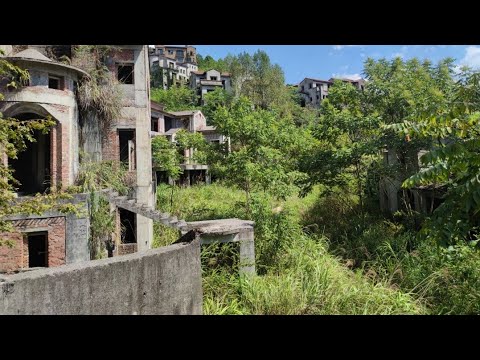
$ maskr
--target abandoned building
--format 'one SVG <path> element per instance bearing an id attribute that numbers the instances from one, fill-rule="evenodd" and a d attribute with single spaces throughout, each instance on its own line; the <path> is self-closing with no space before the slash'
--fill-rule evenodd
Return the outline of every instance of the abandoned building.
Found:
<path id="1" fill-rule="evenodd" d="M 422 214 L 430 213 L 438 207 L 443 201 L 443 197 L 446 190 L 442 183 L 435 186 L 418 186 L 408 189 L 401 188 L 404 179 L 403 172 L 395 171 L 396 176 L 390 177 L 386 176 L 380 179 L 379 186 L 379 195 L 380 209 L 386 213 L 392 214 L 400 210 L 412 210 Z M 403 170 L 408 166 L 414 167 L 414 172 L 418 172 L 422 167 L 420 159 L 427 151 L 425 150 L 420 150 L 413 161 L 409 161 L 401 156 L 399 156 L 397 152 L 392 149 L 383 149 L 383 160 L 384 164 L 398 169 L 398 164 Z"/>
<path id="2" fill-rule="evenodd" d="M 184 47 L 173 46 L 155 45 L 155 48 L 149 48 L 149 62 L 152 75 L 152 79 L 154 87 L 162 87 L 163 89 L 167 89 L 176 84 L 188 84 L 192 71 L 197 71 L 198 69 L 196 58 L 196 49 L 193 47 L 188 45 Z"/>
<path id="3" fill-rule="evenodd" d="M 224 144 L 227 140 L 226 137 L 216 132 L 215 127 L 207 125 L 206 119 L 202 112 L 198 110 L 171 112 L 166 111 L 161 104 L 151 101 L 151 132 L 152 136 L 165 136 L 172 143 L 176 142 L 175 137 L 177 132 L 183 129 L 192 132 L 200 132 L 206 138 L 207 142 Z M 199 164 L 192 160 L 196 149 L 187 149 L 181 154 L 186 161 L 180 165 L 183 172 L 179 180 L 181 185 L 187 186 L 202 182 L 209 184 L 211 180 L 208 170 L 209 168 L 207 164 Z M 156 180 L 157 184 L 162 183 L 167 183 L 172 184 L 173 180 L 166 175 L 166 173 L 156 166 L 155 171 Z"/>
<path id="4" fill-rule="evenodd" d="M 21 184 L 18 190 L 18 198 L 48 191 L 50 187 L 64 188 L 74 185 L 80 166 L 80 152 L 95 160 L 118 160 L 128 165 L 129 173 L 134 180 L 134 190 L 130 200 L 146 208 L 152 208 L 154 203 L 150 137 L 149 70 L 148 50 L 146 45 L 119 45 L 105 61 L 109 71 L 118 78 L 123 95 L 121 115 L 110 127 L 107 134 L 100 134 L 100 127 L 95 119 L 85 119 L 79 110 L 77 91 L 78 85 L 90 75 L 76 66 L 73 58 L 69 63 L 56 61 L 61 56 L 72 57 L 71 46 L 23 46 L 21 52 L 14 46 L 1 46 L 8 61 L 30 71 L 30 82 L 18 89 L 0 89 L 5 97 L 0 103 L 0 110 L 5 116 L 25 120 L 51 117 L 57 123 L 47 135 L 35 134 L 36 142 L 29 144 L 27 150 L 19 154 L 19 158 L 8 164 L 15 170 L 14 175 Z M 0 272 L 9 272 L 36 267 L 49 267 L 90 260 L 89 243 L 89 220 L 87 215 L 80 217 L 53 212 L 39 216 L 27 216 L 19 215 L 11 219 L 18 232 L 4 235 L 14 241 L 14 248 L 0 247 Z M 112 235 L 117 246 L 114 255 L 135 251 L 142 251 L 150 248 L 153 234 L 152 220 L 137 213 L 131 212 L 117 205 L 112 205 L 117 221 L 117 233 Z M 86 204 L 87 196 L 79 194 L 72 201 Z M 127 228 L 124 236 L 120 236 L 121 225 Z"/>
<path id="5" fill-rule="evenodd" d="M 303 107 L 308 106 L 316 108 L 319 108 L 322 101 L 323 100 L 328 97 L 328 90 L 333 84 L 336 78 L 332 78 L 328 80 L 323 80 L 310 78 L 306 78 L 298 84 L 298 91 L 301 97 L 301 104 Z M 355 87 L 360 90 L 364 90 L 365 80 L 363 79 L 358 79 L 354 80 L 350 79 L 342 79 L 337 79 L 350 83 Z"/>
<path id="6" fill-rule="evenodd" d="M 190 87 L 196 90 L 196 94 L 199 98 L 200 104 L 204 105 L 205 101 L 204 99 L 204 95 L 218 88 L 221 88 L 230 93 L 232 89 L 231 85 L 231 77 L 229 73 L 221 73 L 214 69 L 206 71 L 192 71 L 190 78 Z"/>

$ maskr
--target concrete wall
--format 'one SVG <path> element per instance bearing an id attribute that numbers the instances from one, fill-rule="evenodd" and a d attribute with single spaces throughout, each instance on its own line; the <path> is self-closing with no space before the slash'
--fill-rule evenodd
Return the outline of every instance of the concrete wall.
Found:
<path id="1" fill-rule="evenodd" d="M 0 314 L 87 314 L 202 314 L 202 291 L 200 257 L 200 241 L 198 237 L 193 242 L 176 244 L 166 247 L 128 255 L 53 268 L 0 277 Z"/>

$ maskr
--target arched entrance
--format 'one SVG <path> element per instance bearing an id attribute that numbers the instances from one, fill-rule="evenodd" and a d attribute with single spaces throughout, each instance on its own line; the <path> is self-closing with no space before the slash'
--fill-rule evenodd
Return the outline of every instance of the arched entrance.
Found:
<path id="1" fill-rule="evenodd" d="M 42 135 L 41 131 L 35 130 L 33 136 L 36 142 L 27 142 L 27 149 L 18 154 L 18 159 L 9 159 L 9 167 L 14 170 L 13 177 L 20 182 L 15 186 L 19 195 L 28 195 L 38 193 L 43 193 L 51 187 L 51 175 L 52 171 L 51 160 L 51 137 L 50 133 Z M 22 121 L 40 119 L 42 117 L 34 113 L 23 113 L 13 116 L 17 119 Z"/>

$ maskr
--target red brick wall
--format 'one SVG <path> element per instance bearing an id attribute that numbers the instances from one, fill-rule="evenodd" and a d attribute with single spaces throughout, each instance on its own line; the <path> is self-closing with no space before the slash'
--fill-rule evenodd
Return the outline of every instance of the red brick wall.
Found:
<path id="1" fill-rule="evenodd" d="M 52 186 L 61 185 L 63 189 L 71 184 L 69 179 L 70 171 L 69 144 L 70 138 L 68 130 L 68 126 L 59 123 L 50 131 L 51 147 L 50 152 L 51 170 Z"/>
<path id="2" fill-rule="evenodd" d="M 112 129 L 109 133 L 105 138 L 103 141 L 102 148 L 102 156 L 103 160 L 113 160 L 118 161 L 120 160 L 119 147 L 119 140 L 118 133 L 116 129 Z"/>
<path id="3" fill-rule="evenodd" d="M 22 231 L 39 229 L 40 232 L 47 228 L 48 234 L 48 266 L 51 267 L 65 265 L 65 217 L 53 217 L 55 218 L 33 219 L 29 219 L 13 221 L 13 225 L 20 232 L 12 233 L 0 234 L 0 238 L 10 240 L 14 242 L 14 247 L 0 246 L 0 272 L 10 272 L 24 268 L 28 268 L 28 240 L 23 236 Z"/>
<path id="4" fill-rule="evenodd" d="M 134 62 L 134 50 L 128 49 L 121 49 L 123 50 L 116 51 L 113 57 L 114 62 L 108 66 L 109 70 L 115 74 L 116 76 L 116 71 L 117 71 L 115 62 Z"/>

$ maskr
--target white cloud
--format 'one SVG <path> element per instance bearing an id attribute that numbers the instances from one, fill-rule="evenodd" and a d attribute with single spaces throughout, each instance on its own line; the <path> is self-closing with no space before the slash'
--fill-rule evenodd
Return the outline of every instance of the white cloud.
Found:
<path id="1" fill-rule="evenodd" d="M 396 52 L 391 55 L 392 58 L 396 58 L 399 57 L 403 59 L 406 55 L 407 50 L 408 52 L 409 47 L 407 46 L 402 46 L 399 52 Z"/>
<path id="2" fill-rule="evenodd" d="M 465 55 L 461 61 L 460 62 L 461 65 L 465 65 L 474 68 L 480 68 L 480 47 L 472 46 L 468 46 L 465 50 Z"/>
<path id="3" fill-rule="evenodd" d="M 362 48 L 365 46 L 363 45 L 334 45 L 333 48 L 335 50 L 341 50 L 345 48 L 346 47 L 358 47 Z"/>
<path id="4" fill-rule="evenodd" d="M 354 74 L 336 73 L 335 73 L 331 75 L 333 76 L 331 77 L 336 78 L 340 78 L 344 79 L 357 80 L 362 78 L 360 74 L 356 73 Z"/>

